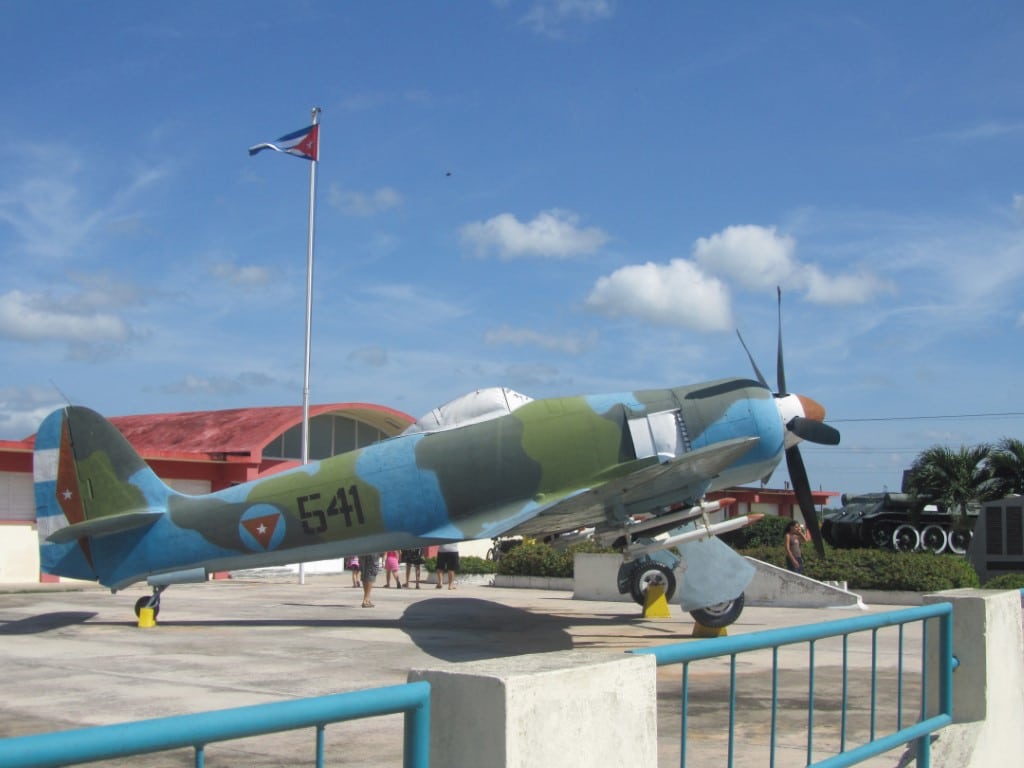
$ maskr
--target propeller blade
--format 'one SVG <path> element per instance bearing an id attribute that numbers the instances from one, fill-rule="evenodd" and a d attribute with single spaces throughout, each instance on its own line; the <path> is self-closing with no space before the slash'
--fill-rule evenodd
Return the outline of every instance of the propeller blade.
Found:
<path id="1" fill-rule="evenodd" d="M 782 336 L 781 296 L 781 287 L 777 286 L 778 306 L 778 341 L 777 364 L 778 388 L 778 394 L 781 395 L 787 394 L 785 378 Z"/>
<path id="2" fill-rule="evenodd" d="M 800 438 L 809 442 L 825 445 L 838 445 L 840 441 L 840 434 L 838 430 L 831 426 L 820 421 L 799 416 L 794 416 L 786 426 L 788 430 Z"/>
<path id="3" fill-rule="evenodd" d="M 746 353 L 756 375 L 759 381 L 765 388 L 771 390 L 765 378 L 762 374 L 755 362 L 753 357 L 746 345 L 739 330 L 737 329 L 737 335 L 739 338 L 741 344 Z"/>
<path id="4" fill-rule="evenodd" d="M 821 558 L 825 558 L 824 546 L 806 470 L 797 445 L 785 450 L 787 466 L 792 484 L 805 522 L 812 539 L 816 551 Z"/>

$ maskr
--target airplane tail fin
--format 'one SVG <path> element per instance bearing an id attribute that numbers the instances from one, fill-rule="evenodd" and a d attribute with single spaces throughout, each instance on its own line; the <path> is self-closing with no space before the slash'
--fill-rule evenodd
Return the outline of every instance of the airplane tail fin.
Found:
<path id="1" fill-rule="evenodd" d="M 119 431 L 99 414 L 80 406 L 67 406 L 52 413 L 44 420 L 36 436 L 34 455 L 34 488 L 41 571 L 71 578 L 103 581 L 104 564 L 96 561 L 102 548 L 95 546 L 99 538 L 134 529 L 146 529 L 162 514 L 173 491 L 160 480 Z"/>

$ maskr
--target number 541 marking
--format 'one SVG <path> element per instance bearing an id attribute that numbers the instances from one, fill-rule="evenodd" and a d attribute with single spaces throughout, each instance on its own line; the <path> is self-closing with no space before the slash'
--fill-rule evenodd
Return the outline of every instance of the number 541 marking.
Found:
<path id="1" fill-rule="evenodd" d="M 318 503 L 322 497 L 319 492 L 296 498 L 304 533 L 313 535 L 325 532 L 328 526 L 327 517 L 340 515 L 344 517 L 345 527 L 352 527 L 353 523 L 352 514 L 355 513 L 355 524 L 364 524 L 365 522 L 357 486 L 353 484 L 347 488 L 339 488 L 327 505 L 326 510 Z"/>

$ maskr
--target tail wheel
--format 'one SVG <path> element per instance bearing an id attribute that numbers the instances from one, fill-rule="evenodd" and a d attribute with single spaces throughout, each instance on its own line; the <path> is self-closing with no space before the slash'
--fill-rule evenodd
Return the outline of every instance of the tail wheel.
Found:
<path id="1" fill-rule="evenodd" d="M 914 526 L 909 524 L 903 524 L 896 528 L 892 537 L 892 542 L 893 546 L 897 551 L 908 552 L 915 551 L 920 546 L 921 542 L 920 534 Z"/>
<path id="2" fill-rule="evenodd" d="M 945 550 L 948 543 L 946 531 L 937 525 L 927 525 L 921 533 L 920 542 L 923 549 L 939 554 Z"/>
<path id="3" fill-rule="evenodd" d="M 703 626 L 715 629 L 729 626 L 738 619 L 744 607 L 745 596 L 743 592 L 733 600 L 698 609 L 690 612 L 691 617 L 697 622 Z"/>
<path id="4" fill-rule="evenodd" d="M 153 618 L 156 619 L 159 613 L 160 605 L 159 599 L 157 596 L 152 605 L 151 603 L 152 597 L 144 596 L 137 600 L 134 607 L 134 612 L 136 617 L 140 617 L 142 608 L 152 607 L 153 611 Z"/>
<path id="5" fill-rule="evenodd" d="M 949 532 L 948 539 L 948 545 L 951 552 L 960 555 L 965 555 L 970 544 L 972 536 L 972 532 L 968 530 L 954 530 Z"/>
<path id="6" fill-rule="evenodd" d="M 630 591 L 634 601 L 641 605 L 645 605 L 647 589 L 653 584 L 663 587 L 666 600 L 672 600 L 676 587 L 676 579 L 672 569 L 665 565 L 654 561 L 648 561 L 638 564 L 634 571 L 630 583 Z"/>

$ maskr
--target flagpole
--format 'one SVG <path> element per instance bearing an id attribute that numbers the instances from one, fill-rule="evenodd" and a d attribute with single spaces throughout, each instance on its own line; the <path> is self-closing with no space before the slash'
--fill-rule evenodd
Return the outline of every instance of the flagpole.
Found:
<path id="1" fill-rule="evenodd" d="M 308 233 L 306 294 L 304 371 L 302 411 L 302 446 L 301 461 L 304 466 L 309 463 L 309 418 L 310 372 L 313 272 L 314 248 L 316 179 L 319 153 L 319 139 L 317 139 L 317 158 L 310 161 L 310 171 Z M 315 106 L 312 110 L 312 125 L 318 125 L 321 108 Z M 299 583 L 305 585 L 304 563 L 299 563 Z"/>

